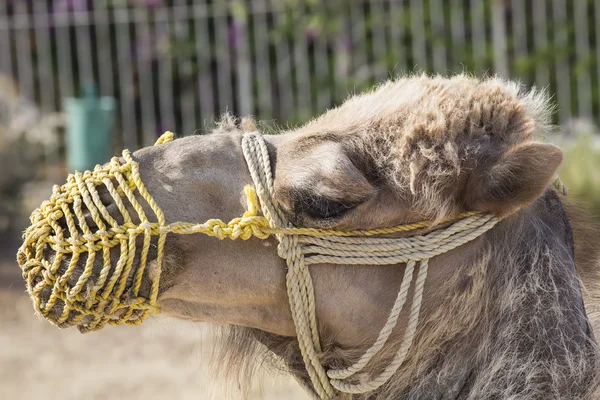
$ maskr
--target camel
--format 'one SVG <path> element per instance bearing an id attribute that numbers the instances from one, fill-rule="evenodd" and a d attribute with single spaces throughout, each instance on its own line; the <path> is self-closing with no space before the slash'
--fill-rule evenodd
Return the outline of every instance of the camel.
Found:
<path id="1" fill-rule="evenodd" d="M 493 215 L 499 222 L 476 239 L 430 259 L 418 324 L 408 354 L 393 375 L 376 389 L 362 393 L 337 392 L 325 398 L 354 399 L 590 399 L 600 398 L 600 354 L 593 332 L 600 320 L 598 280 L 592 235 L 576 212 L 568 211 L 565 196 L 552 187 L 563 157 L 561 149 L 537 140 L 551 130 L 552 107 L 546 94 L 500 78 L 448 77 L 420 75 L 391 80 L 366 93 L 358 94 L 304 125 L 276 135 L 263 135 L 273 176 L 273 201 L 289 223 L 296 227 L 343 230 L 366 230 L 429 221 L 432 225 L 448 226 L 448 219 L 469 211 Z M 241 380 L 263 358 L 283 367 L 311 392 L 314 387 L 301 351 L 286 289 L 286 262 L 277 254 L 278 239 L 219 240 L 205 235 L 167 235 L 157 300 L 162 314 L 182 319 L 230 327 L 223 348 L 224 367 Z M 254 183 L 242 153 L 242 137 L 257 130 L 255 121 L 225 115 L 210 134 L 185 137 L 133 153 L 142 180 L 168 222 L 184 221 L 231 220 L 247 212 L 245 187 Z M 393 306 L 408 263 L 389 265 L 337 265 L 317 263 L 310 266 L 320 344 L 319 361 L 328 368 L 344 368 L 356 361 L 375 341 Z M 366 379 L 386 367 L 404 337 L 411 310 L 404 308 L 382 350 L 357 380 Z M 396 233 L 384 237 L 402 237 L 408 234 Z M 97 279 L 98 268 L 89 279 Z"/>

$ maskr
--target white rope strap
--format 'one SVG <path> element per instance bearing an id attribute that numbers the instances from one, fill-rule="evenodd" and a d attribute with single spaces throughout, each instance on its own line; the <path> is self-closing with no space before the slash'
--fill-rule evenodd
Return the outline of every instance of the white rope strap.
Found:
<path id="1" fill-rule="evenodd" d="M 411 260 L 406 266 L 404 275 L 400 289 L 396 300 L 386 323 L 372 347 L 355 363 L 351 366 L 344 369 L 330 370 L 327 373 L 329 377 L 335 379 L 336 383 L 353 375 L 362 370 L 379 351 L 388 339 L 391 333 L 394 328 L 405 303 L 413 277 L 413 273 L 416 262 Z"/>
<path id="2" fill-rule="evenodd" d="M 321 399 L 329 399 L 335 396 L 335 391 L 328 378 L 325 370 L 320 361 L 318 354 L 321 350 L 316 321 L 315 309 L 314 290 L 309 272 L 304 261 L 304 256 L 298 240 L 298 235 L 276 235 L 279 241 L 278 254 L 285 259 L 288 266 L 286 277 L 287 291 L 300 349 L 308 373 L 312 381 L 314 390 Z M 281 215 L 279 210 L 272 202 L 274 193 L 272 172 L 270 166 L 270 159 L 266 145 L 260 134 L 254 133 L 243 136 L 242 147 L 264 215 L 268 218 L 272 227 L 285 227 L 289 225 Z"/>
<path id="3" fill-rule="evenodd" d="M 244 135 L 242 146 L 263 214 L 268 219 L 270 227 L 285 232 L 275 234 L 279 242 L 278 255 L 287 262 L 286 286 L 300 350 L 313 387 L 308 389 L 311 396 L 322 399 L 332 399 L 338 391 L 348 393 L 363 393 L 375 390 L 387 382 L 404 362 L 413 342 L 418 322 L 429 259 L 449 251 L 477 238 L 497 224 L 499 219 L 490 215 L 473 214 L 457 221 L 446 227 L 425 234 L 402 238 L 381 238 L 365 236 L 343 236 L 328 234 L 316 236 L 304 233 L 311 230 L 296 230 L 303 233 L 293 233 L 295 228 L 288 223 L 278 207 L 273 202 L 274 193 L 273 180 L 268 149 L 261 135 L 255 132 Z M 397 297 L 387 320 L 374 343 L 355 363 L 348 367 L 326 371 L 319 358 L 322 351 L 317 328 L 315 297 L 309 266 L 321 263 L 351 265 L 390 265 L 407 264 Z M 400 345 L 392 361 L 374 378 L 360 373 L 381 350 L 392 334 L 407 299 L 417 262 L 419 267 L 412 298 L 409 319 Z"/>
<path id="4" fill-rule="evenodd" d="M 405 331 L 402 342 L 394 358 L 381 374 L 374 379 L 356 384 L 350 384 L 342 380 L 332 379 L 331 383 L 337 389 L 343 392 L 350 393 L 363 393 L 377 389 L 388 381 L 403 363 L 412 344 L 416 330 L 422 301 L 422 296 L 425 279 L 427 275 L 428 265 L 428 260 L 422 260 L 419 269 L 419 274 L 417 278 L 408 325 Z M 371 347 L 365 354 L 371 353 L 374 347 Z"/>

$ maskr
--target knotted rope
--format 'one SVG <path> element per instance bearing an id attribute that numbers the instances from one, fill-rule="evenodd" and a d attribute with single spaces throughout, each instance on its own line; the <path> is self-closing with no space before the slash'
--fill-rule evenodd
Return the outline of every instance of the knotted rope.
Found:
<path id="1" fill-rule="evenodd" d="M 52 197 L 32 213 L 30 226 L 25 232 L 18 260 L 36 311 L 61 327 L 76 325 L 84 332 L 101 329 L 105 324 L 140 324 L 148 315 L 159 311 L 158 298 L 159 281 L 164 257 L 164 246 L 167 233 L 188 234 L 201 233 L 221 239 L 248 239 L 252 237 L 264 239 L 274 234 L 279 241 L 278 254 L 287 262 L 286 286 L 299 345 L 312 385 L 311 394 L 321 399 L 331 399 L 337 392 L 360 393 L 375 390 L 389 380 L 405 360 L 416 332 L 429 259 L 449 251 L 477 238 L 490 229 L 499 221 L 497 217 L 476 213 L 465 213 L 443 221 L 452 225 L 423 234 L 402 238 L 379 238 L 375 236 L 433 228 L 428 221 L 380 229 L 339 231 L 331 229 L 300 228 L 291 226 L 274 202 L 273 178 L 267 146 L 259 133 L 250 133 L 243 137 L 242 148 L 254 185 L 246 187 L 247 212 L 227 223 L 214 218 L 201 224 L 181 222 L 166 224 L 163 213 L 145 188 L 140 176 L 138 165 L 126 149 L 123 153 L 123 161 L 115 157 L 106 166 L 98 166 L 92 171 L 70 175 L 63 186 L 54 188 Z M 319 357 L 322 350 L 318 334 L 314 290 L 308 266 L 319 263 L 350 265 L 394 265 L 406 263 L 404 275 L 396 300 L 386 322 L 372 346 L 352 365 L 346 368 L 326 370 Z M 390 337 L 408 297 L 418 263 L 408 323 L 401 344 L 389 365 L 375 377 L 361 372 L 380 351 Z M 110 211 L 101 198 L 97 186 L 103 186 L 110 195 L 114 207 Z M 156 260 L 150 265 L 147 258 L 152 245 L 156 247 Z M 157 145 L 173 140 L 173 134 L 168 132 L 157 141 Z M 149 282 L 148 294 L 142 294 L 143 281 Z M 111 262 L 111 251 L 119 256 L 116 263 Z M 84 262 L 83 271 L 78 275 L 76 266 Z M 145 210 L 149 208 L 153 215 L 147 216 Z M 95 260 L 101 261 L 101 267 L 95 266 Z"/>

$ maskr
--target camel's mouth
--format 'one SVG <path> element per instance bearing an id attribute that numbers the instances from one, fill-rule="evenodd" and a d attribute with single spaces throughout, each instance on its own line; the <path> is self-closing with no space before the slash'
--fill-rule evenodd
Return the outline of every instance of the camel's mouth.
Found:
<path id="1" fill-rule="evenodd" d="M 125 151 L 125 160 L 114 158 L 110 163 L 91 171 L 70 175 L 63 186 L 54 188 L 53 196 L 32 213 L 31 225 L 24 234 L 24 242 L 18 253 L 18 261 L 27 284 L 27 289 L 38 313 L 60 327 L 76 325 L 83 331 L 98 330 L 106 324 L 139 324 L 153 311 L 157 311 L 158 285 L 165 235 L 161 228 L 164 224 L 164 217 L 142 184 L 136 164 Z"/>
<path id="2" fill-rule="evenodd" d="M 35 305 L 38 313 L 60 327 L 65 327 L 77 325 L 85 331 L 96 325 L 98 317 L 107 316 L 109 322 L 115 322 L 124 317 L 127 311 L 127 307 L 117 307 L 115 311 L 110 309 L 115 305 L 109 300 L 114 292 L 122 285 L 123 289 L 120 302 L 124 305 L 136 303 L 140 298 L 149 298 L 151 291 L 151 280 L 143 274 L 139 289 L 134 293 L 135 281 L 140 262 L 141 250 L 143 246 L 143 237 L 137 237 L 135 245 L 136 249 L 134 258 L 129 273 L 121 275 L 112 288 L 103 284 L 105 275 L 109 277 L 114 276 L 119 264 L 120 246 L 111 247 L 107 253 L 97 252 L 90 261 L 90 252 L 85 252 L 74 256 L 72 252 L 60 255 L 49 245 L 44 251 L 43 258 L 51 265 L 59 266 L 53 275 L 52 269 L 31 274 L 32 283 L 27 285 L 30 295 L 39 297 L 39 303 Z M 148 254 L 148 268 L 155 268 L 157 238 L 153 236 Z M 136 309 L 127 317 L 128 321 L 134 321 L 142 317 L 143 309 Z M 103 271 L 105 266 L 105 256 L 110 266 L 107 273 Z M 51 284 L 46 281 L 51 279 L 51 275 L 59 278 Z M 54 264 L 58 256 L 61 260 Z"/>

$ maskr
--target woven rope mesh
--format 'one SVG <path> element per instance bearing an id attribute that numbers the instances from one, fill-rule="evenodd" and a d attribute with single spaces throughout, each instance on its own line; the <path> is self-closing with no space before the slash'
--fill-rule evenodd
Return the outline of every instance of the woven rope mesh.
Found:
<path id="1" fill-rule="evenodd" d="M 50 199 L 31 214 L 31 226 L 24 232 L 24 242 L 18 253 L 18 260 L 35 308 L 41 315 L 60 327 L 76 325 L 83 331 L 98 330 L 106 324 L 139 324 L 152 312 L 157 311 L 158 284 L 165 238 L 163 215 L 141 182 L 137 165 L 128 151 L 123 151 L 123 159 L 115 158 L 105 166 L 98 166 L 92 171 L 70 175 L 63 186 L 56 186 Z"/>

